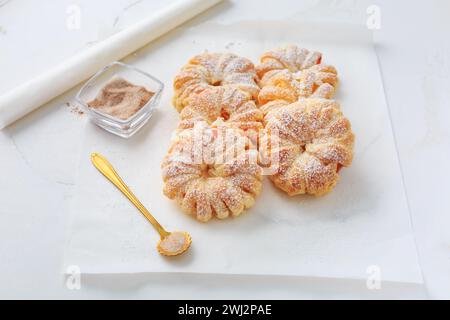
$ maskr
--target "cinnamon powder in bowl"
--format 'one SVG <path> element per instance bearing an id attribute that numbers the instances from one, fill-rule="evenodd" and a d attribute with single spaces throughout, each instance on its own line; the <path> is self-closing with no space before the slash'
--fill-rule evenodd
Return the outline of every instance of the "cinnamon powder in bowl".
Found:
<path id="1" fill-rule="evenodd" d="M 112 79 L 101 89 L 96 98 L 88 103 L 89 107 L 97 110 L 119 119 L 126 120 L 135 114 L 152 98 L 155 93 L 146 89 L 145 87 L 134 84 L 120 77 L 116 77 Z"/>
<path id="2" fill-rule="evenodd" d="M 84 111 L 88 114 L 90 120 L 100 127 L 109 132 L 124 138 L 129 138 L 137 132 L 148 122 L 158 105 L 165 85 L 155 77 L 146 72 L 135 67 L 118 61 L 115 61 L 100 70 L 85 83 L 76 95 L 77 102 L 82 106 Z"/>

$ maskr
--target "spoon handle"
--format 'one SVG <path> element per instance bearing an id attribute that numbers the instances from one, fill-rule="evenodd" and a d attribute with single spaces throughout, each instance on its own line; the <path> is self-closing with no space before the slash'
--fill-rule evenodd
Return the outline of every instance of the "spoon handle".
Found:
<path id="1" fill-rule="evenodd" d="M 108 160 L 101 155 L 97 153 L 91 153 L 91 160 L 94 166 L 111 182 L 128 198 L 153 226 L 158 232 L 162 239 L 169 234 L 157 221 L 137 198 L 123 181 Z"/>

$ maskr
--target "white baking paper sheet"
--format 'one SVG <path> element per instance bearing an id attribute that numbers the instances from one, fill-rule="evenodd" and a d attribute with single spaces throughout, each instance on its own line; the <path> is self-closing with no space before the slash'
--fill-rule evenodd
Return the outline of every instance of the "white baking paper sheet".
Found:
<path id="1" fill-rule="evenodd" d="M 183 272 L 188 273 L 283 275 L 365 279 L 420 283 L 422 280 L 411 229 L 409 214 L 377 60 L 369 31 L 362 27 L 346 25 L 307 24 L 279 22 L 248 22 L 231 25 L 203 24 L 175 30 L 124 60 L 162 79 L 166 86 L 160 108 L 143 130 L 128 141 L 112 135 L 87 122 L 75 195 L 73 200 L 69 242 L 65 265 L 78 265 L 83 273 Z M 264 188 L 254 207 L 238 218 L 202 224 L 181 212 L 176 203 L 163 196 L 160 164 L 169 144 L 171 135 L 177 124 L 178 116 L 170 101 L 173 93 L 171 88 L 172 80 L 176 72 L 191 56 L 204 51 L 230 51 L 256 60 L 265 50 L 292 42 L 324 53 L 323 62 L 335 65 L 341 81 L 336 95 L 346 116 L 351 120 L 356 139 L 354 163 L 350 168 L 342 170 L 341 179 L 334 191 L 326 196 L 317 198 L 306 196 L 289 197 L 275 188 L 266 177 Z M 161 257 L 155 249 L 159 236 L 127 199 L 90 164 L 90 152 L 100 152 L 108 158 L 135 193 L 168 230 L 185 230 L 191 233 L 193 240 L 192 248 L 187 254 L 174 258 Z"/>

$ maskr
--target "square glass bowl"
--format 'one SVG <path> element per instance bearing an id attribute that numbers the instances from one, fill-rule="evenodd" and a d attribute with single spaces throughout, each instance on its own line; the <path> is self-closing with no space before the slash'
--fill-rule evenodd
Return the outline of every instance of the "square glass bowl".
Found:
<path id="1" fill-rule="evenodd" d="M 163 83 L 156 78 L 149 74 L 132 66 L 116 61 L 105 67 L 98 72 L 84 84 L 76 96 L 76 100 L 90 117 L 93 122 L 107 131 L 124 138 L 129 138 L 147 123 L 158 104 L 164 87 Z M 112 116 L 105 113 L 89 107 L 88 102 L 94 100 L 105 84 L 115 77 L 120 77 L 136 85 L 142 86 L 155 93 L 148 102 L 137 112 L 127 119 L 123 120 Z"/>

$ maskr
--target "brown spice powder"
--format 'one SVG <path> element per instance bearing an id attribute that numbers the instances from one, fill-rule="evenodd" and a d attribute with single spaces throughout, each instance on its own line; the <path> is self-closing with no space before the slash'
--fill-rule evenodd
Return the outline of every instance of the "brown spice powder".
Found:
<path id="1" fill-rule="evenodd" d="M 140 110 L 152 97 L 155 93 L 148 90 L 142 86 L 135 85 L 120 77 L 116 77 L 109 81 L 101 90 L 95 99 L 87 103 L 89 107 L 95 109 L 119 119 L 124 120 L 128 119 Z"/>

